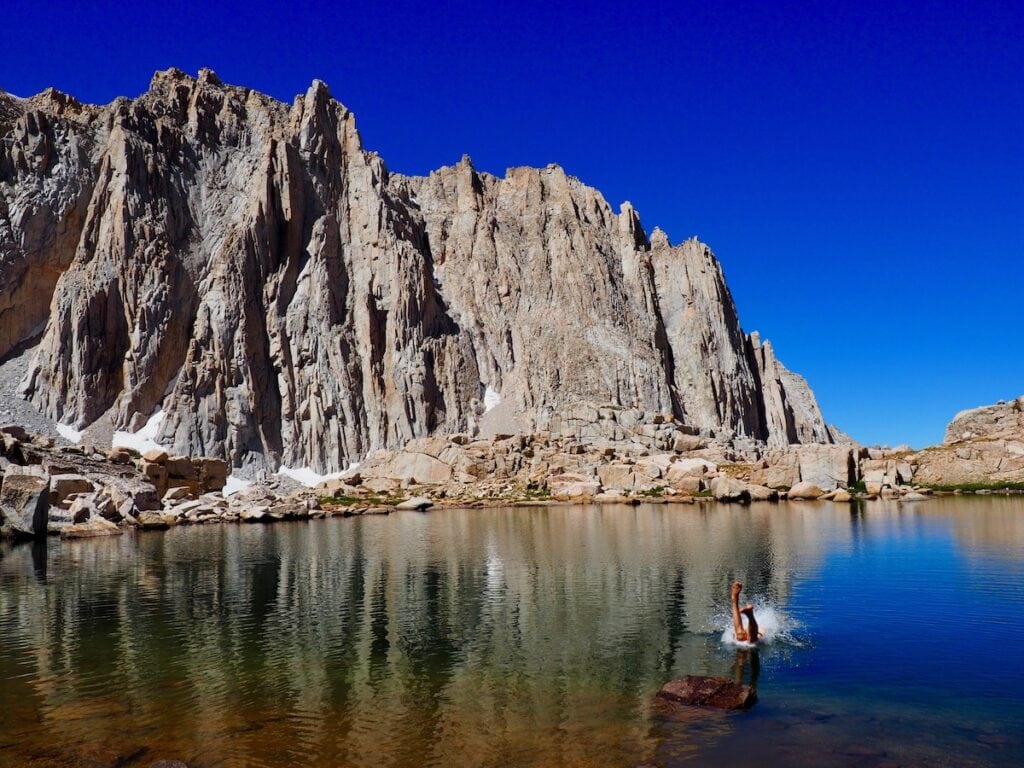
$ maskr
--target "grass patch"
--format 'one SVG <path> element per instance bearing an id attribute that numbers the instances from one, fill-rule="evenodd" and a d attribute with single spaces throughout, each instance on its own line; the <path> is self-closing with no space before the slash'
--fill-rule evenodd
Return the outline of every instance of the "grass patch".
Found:
<path id="1" fill-rule="evenodd" d="M 664 495 L 665 490 L 664 486 L 656 486 L 639 492 L 635 495 L 648 498 L 658 498 Z"/>
<path id="2" fill-rule="evenodd" d="M 362 496 L 342 495 L 340 496 L 322 496 L 318 498 L 320 505 L 329 507 L 334 506 L 394 506 L 406 499 L 404 497 L 376 496 Z"/>
<path id="3" fill-rule="evenodd" d="M 851 494 L 856 493 L 863 494 L 867 492 L 866 488 L 866 484 L 864 480 L 859 480 L 854 483 L 849 485 L 847 489 Z"/>
<path id="4" fill-rule="evenodd" d="M 519 496 L 520 499 L 533 501 L 536 500 L 550 500 L 552 497 L 549 491 L 538 489 L 528 489 Z"/>
<path id="5" fill-rule="evenodd" d="M 957 491 L 966 492 L 974 492 L 982 490 L 993 491 L 1024 491 L 1024 482 L 1006 482 L 984 483 L 976 483 L 950 484 L 918 484 L 934 491 L 949 492 Z"/>
<path id="6" fill-rule="evenodd" d="M 709 489 L 699 491 L 693 494 L 694 497 L 708 498 L 713 496 L 713 492 Z"/>
<path id="7" fill-rule="evenodd" d="M 346 495 L 340 496 L 319 496 L 318 501 L 321 506 L 350 506 L 358 503 L 363 500 L 358 497 Z"/>

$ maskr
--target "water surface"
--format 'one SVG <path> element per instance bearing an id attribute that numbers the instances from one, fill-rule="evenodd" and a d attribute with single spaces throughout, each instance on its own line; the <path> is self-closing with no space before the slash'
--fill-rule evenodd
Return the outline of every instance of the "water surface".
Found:
<path id="1" fill-rule="evenodd" d="M 1024 502 L 1018 498 L 950 498 L 912 504 L 669 505 L 455 510 L 250 526 L 202 526 L 104 539 L 0 547 L 0 765 L 141 765 L 169 757 L 197 766 L 675 766 L 754 762 L 772 765 L 1024 765 Z M 743 714 L 672 714 L 650 703 L 661 683 L 684 673 L 755 677 L 760 700 Z M 740 578 L 777 636 L 757 653 L 743 653 L 723 642 L 728 583 Z"/>

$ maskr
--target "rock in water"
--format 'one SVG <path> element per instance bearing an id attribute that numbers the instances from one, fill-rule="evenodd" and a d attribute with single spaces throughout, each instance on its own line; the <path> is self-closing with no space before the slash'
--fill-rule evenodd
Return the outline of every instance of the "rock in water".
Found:
<path id="1" fill-rule="evenodd" d="M 814 500 L 819 498 L 825 493 L 822 489 L 813 483 L 807 482 L 800 482 L 792 486 L 788 493 L 788 498 L 794 500 Z"/>
<path id="2" fill-rule="evenodd" d="M 433 502 L 428 498 L 419 496 L 421 497 L 413 497 L 397 504 L 395 509 L 404 510 L 411 510 L 420 511 L 425 510 L 433 506 Z"/>
<path id="3" fill-rule="evenodd" d="M 708 246 L 693 239 L 674 246 L 657 230 L 649 237 L 629 203 L 616 213 L 601 194 L 556 167 L 511 169 L 501 178 L 476 170 L 468 159 L 421 178 L 390 173 L 380 157 L 364 149 L 352 115 L 318 80 L 290 106 L 245 88 L 224 85 L 207 69 L 194 78 L 174 69 L 156 73 L 146 94 L 98 108 L 52 90 L 23 101 L 0 94 L 0 358 L 46 327 L 22 389 L 48 417 L 82 429 L 103 415 L 118 429 L 146 431 L 177 455 L 223 457 L 231 466 L 308 467 L 322 473 L 340 470 L 379 448 L 397 448 L 414 438 L 443 433 L 520 433 L 563 428 L 560 415 L 575 404 L 594 437 L 615 435 L 616 424 L 594 421 L 602 403 L 673 417 L 695 433 L 675 435 L 675 444 L 697 448 L 706 436 L 770 446 L 834 442 L 810 388 L 779 363 L 770 344 L 743 332 L 720 265 Z M 429 456 L 404 468 L 417 482 L 446 482 Z"/>
<path id="4" fill-rule="evenodd" d="M 50 484 L 49 479 L 35 475 L 9 473 L 4 476 L 0 490 L 0 537 L 28 538 L 46 536 L 48 521 Z"/>
<path id="5" fill-rule="evenodd" d="M 726 677 L 684 676 L 670 681 L 664 685 L 657 695 L 660 699 L 680 705 L 727 710 L 747 710 L 756 702 L 756 693 L 750 686 L 737 683 Z"/>

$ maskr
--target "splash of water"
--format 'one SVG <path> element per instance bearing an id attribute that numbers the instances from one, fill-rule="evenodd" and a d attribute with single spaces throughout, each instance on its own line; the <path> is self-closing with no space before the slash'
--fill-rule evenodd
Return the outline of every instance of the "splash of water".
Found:
<path id="1" fill-rule="evenodd" d="M 754 614 L 763 638 L 760 642 L 756 644 L 736 639 L 732 619 L 731 612 L 724 612 L 716 618 L 715 627 L 722 631 L 721 640 L 723 644 L 744 648 L 758 647 L 774 643 L 783 643 L 797 646 L 802 645 L 793 633 L 801 626 L 798 621 L 787 614 L 772 602 L 758 598 L 751 601 L 754 607 Z M 746 627 L 746 618 L 743 622 Z"/>

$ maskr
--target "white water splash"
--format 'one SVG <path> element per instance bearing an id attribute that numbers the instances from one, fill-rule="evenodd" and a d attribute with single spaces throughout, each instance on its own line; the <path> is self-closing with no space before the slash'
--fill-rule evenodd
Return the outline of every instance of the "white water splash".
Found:
<path id="1" fill-rule="evenodd" d="M 754 608 L 754 615 L 763 638 L 757 644 L 736 639 L 732 619 L 731 613 L 724 613 L 716 617 L 715 626 L 722 630 L 721 640 L 723 644 L 744 648 L 758 647 L 774 643 L 783 643 L 797 646 L 802 645 L 793 633 L 800 625 L 798 621 L 790 617 L 782 610 L 770 602 L 755 597 L 751 602 Z M 743 616 L 743 623 L 746 628 L 747 621 Z"/>

